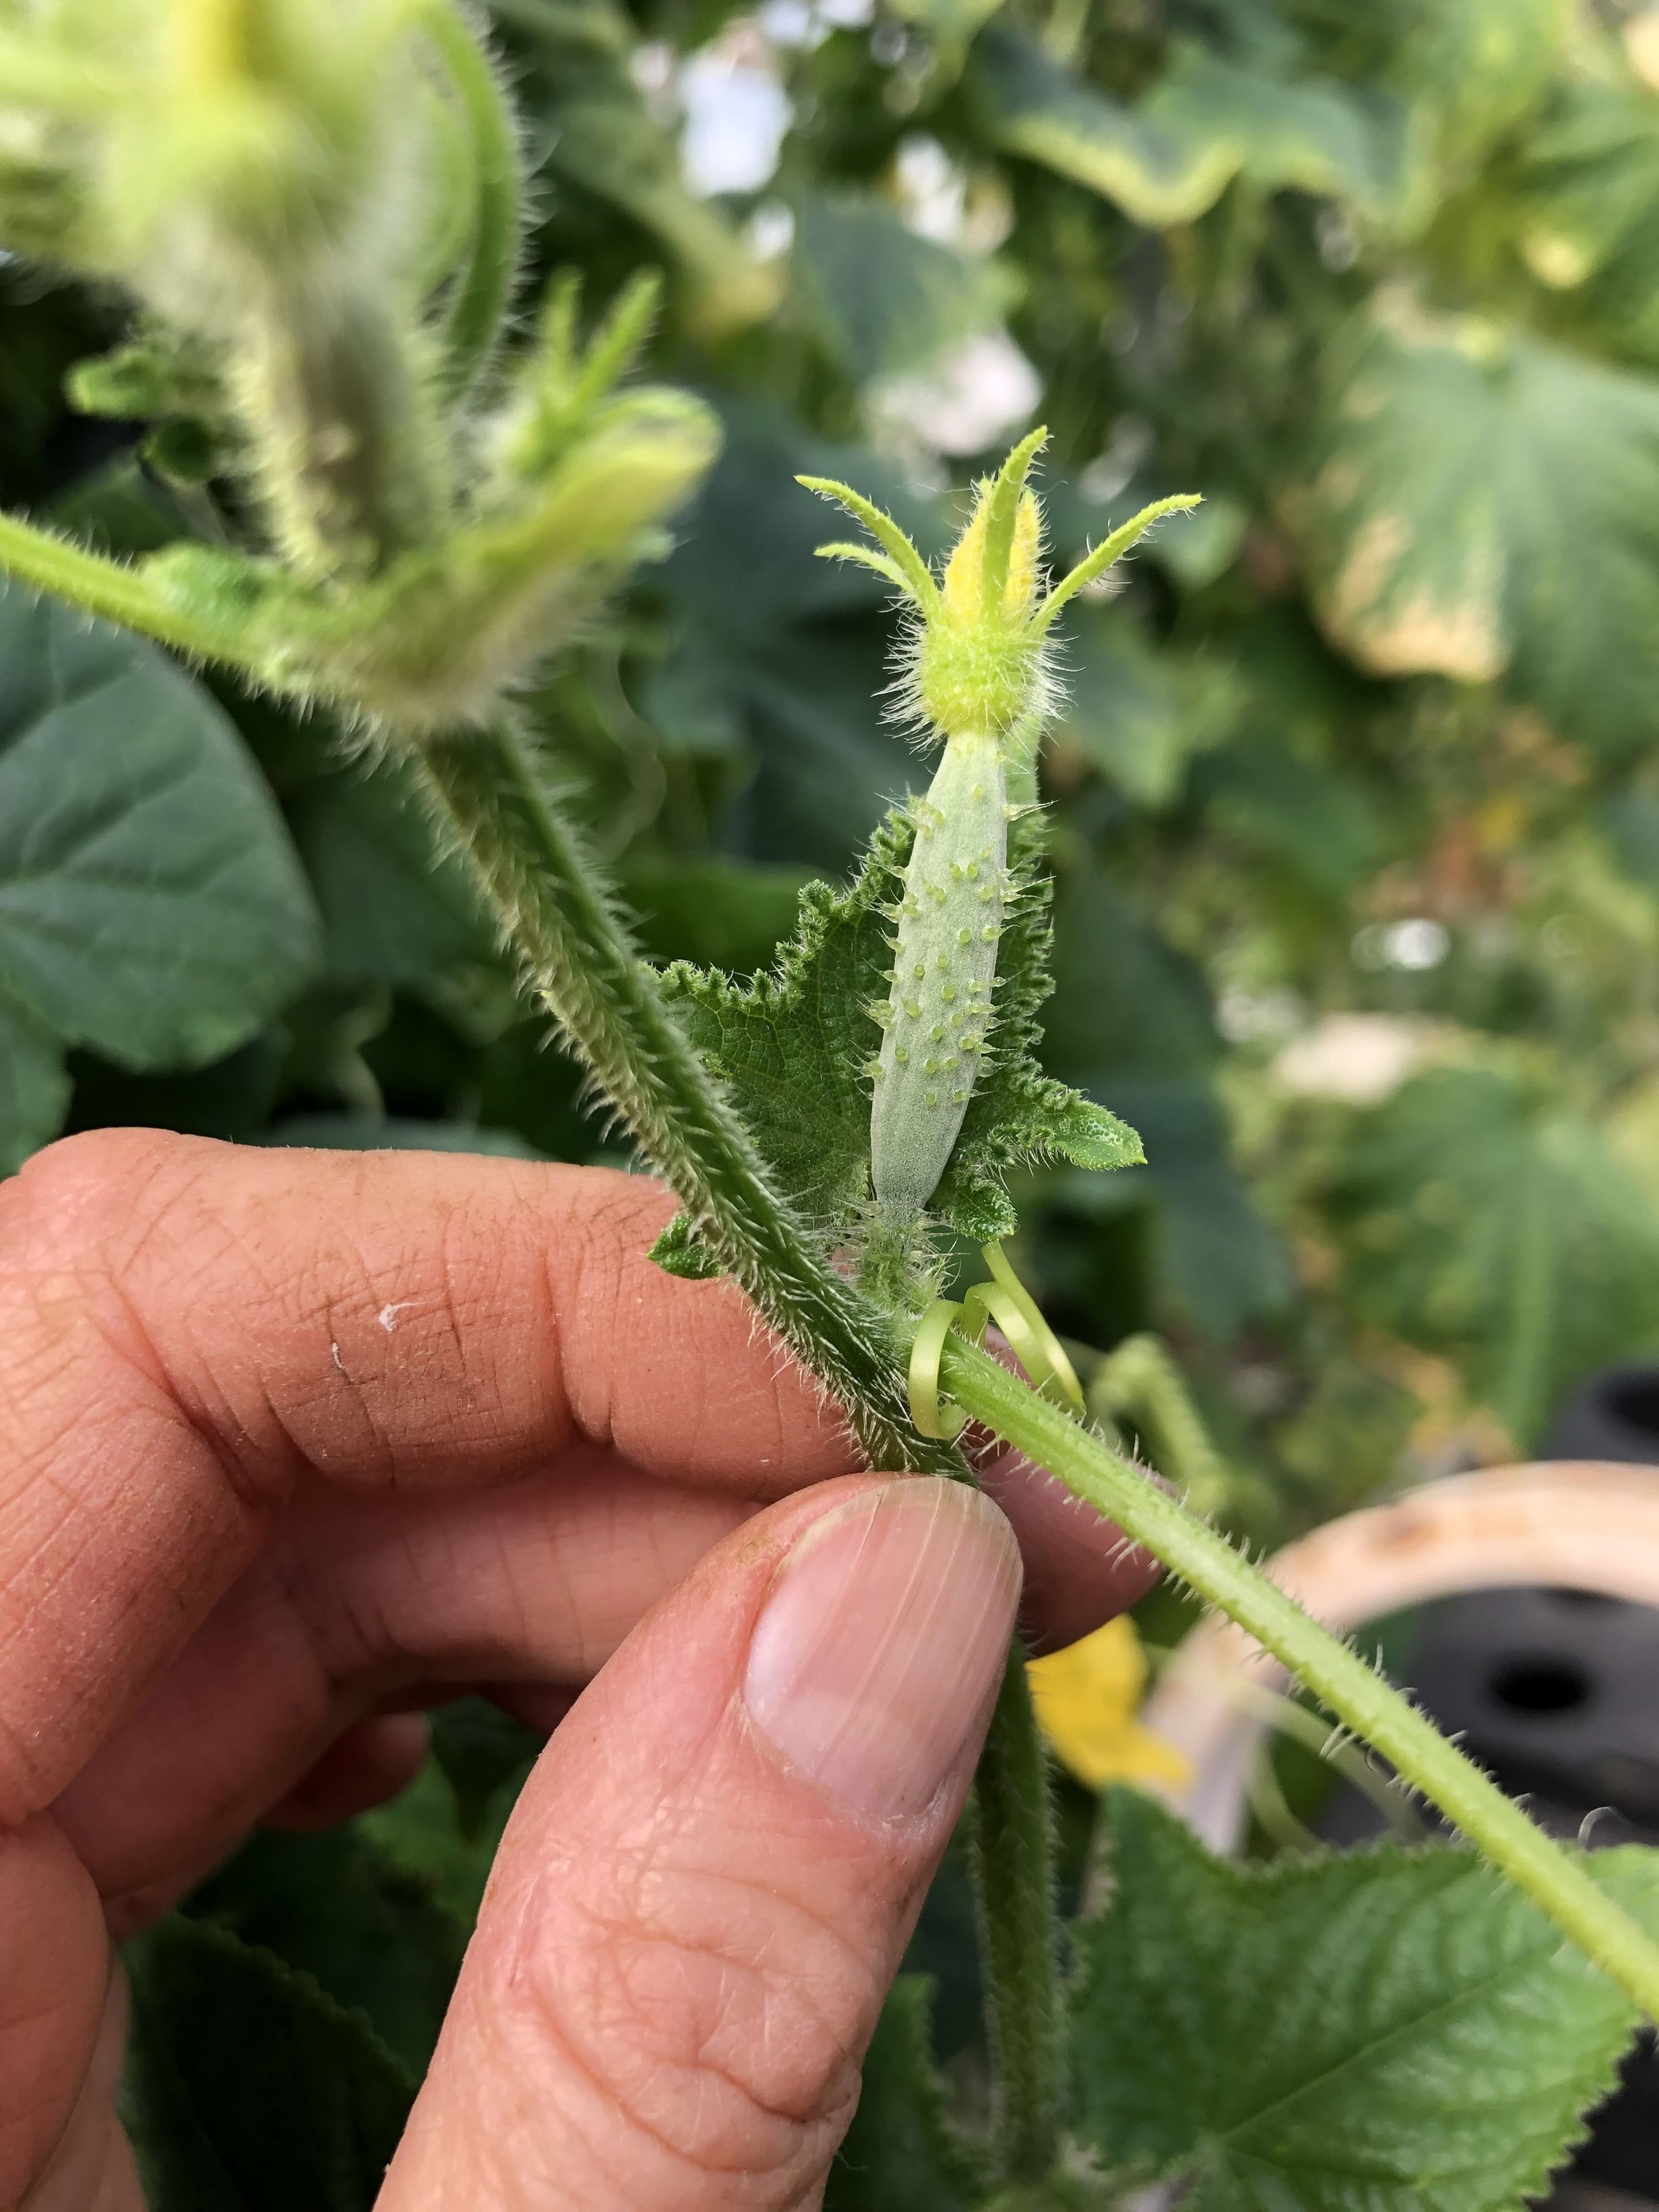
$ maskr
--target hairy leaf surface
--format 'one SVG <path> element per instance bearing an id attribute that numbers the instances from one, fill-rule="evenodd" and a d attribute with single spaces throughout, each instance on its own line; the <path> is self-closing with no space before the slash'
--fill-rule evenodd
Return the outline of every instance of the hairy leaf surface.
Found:
<path id="1" fill-rule="evenodd" d="M 1498 2212 L 1536 2193 L 1579 2133 L 1579 2114 L 1607 2088 L 1636 2021 L 1626 1997 L 1566 1943 L 1531 1902 L 1463 1849 L 1387 1845 L 1247 1869 L 1212 1857 L 1180 1821 L 1151 1801 L 1118 1789 L 1105 1801 L 1113 1901 L 1078 1934 L 1082 1968 L 1073 2027 L 1077 2107 L 1082 2134 L 1119 2176 L 1183 2179 L 1189 2212 Z M 1592 1863 L 1607 1887 L 1650 1924 L 1659 1915 L 1659 1853 L 1633 1848 L 1601 1854 Z"/>
<path id="2" fill-rule="evenodd" d="M 310 1978 L 221 1929 L 173 1917 L 127 1950 L 133 1996 L 133 2033 L 125 2093 L 127 2116 L 152 2205 L 204 2212 L 369 2212 L 412 2104 L 414 2080 L 360 2015 L 343 2010 Z"/>
<path id="3" fill-rule="evenodd" d="M 985 2178 L 981 2162 L 949 2123 L 944 2087 L 932 2057 L 929 2017 L 933 1984 L 928 1976 L 906 1974 L 890 1991 L 865 2062 L 862 2088 L 855 2117 L 835 2161 L 824 2201 L 825 2212 L 965 2212 L 981 2203 Z"/>

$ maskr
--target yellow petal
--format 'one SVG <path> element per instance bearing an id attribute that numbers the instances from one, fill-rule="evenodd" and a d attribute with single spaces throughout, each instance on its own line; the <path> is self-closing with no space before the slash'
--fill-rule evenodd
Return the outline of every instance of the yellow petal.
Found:
<path id="1" fill-rule="evenodd" d="M 1097 1790 L 1111 1780 L 1180 1786 L 1190 1778 L 1190 1762 L 1180 1753 L 1141 1725 L 1137 1717 L 1146 1684 L 1146 1664 L 1133 1621 L 1122 1615 L 1060 1652 L 1028 1662 L 1028 1674 L 1040 1727 L 1062 1764 L 1086 1787 Z"/>

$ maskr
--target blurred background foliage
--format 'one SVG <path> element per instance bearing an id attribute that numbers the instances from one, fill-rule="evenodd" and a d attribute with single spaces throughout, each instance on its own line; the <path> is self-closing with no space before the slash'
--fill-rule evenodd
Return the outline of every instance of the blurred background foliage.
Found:
<path id="1" fill-rule="evenodd" d="M 1143 1132 L 1149 1165 L 1110 1177 L 1035 1176 L 1022 1192 L 1021 1267 L 1062 1331 L 1101 1352 L 1146 1328 L 1166 1335 L 1238 1477 L 1239 1516 L 1273 1540 L 1398 1478 L 1525 1451 L 1575 1378 L 1659 1335 L 1659 8 L 1569 0 L 495 0 L 493 25 L 523 106 L 538 193 L 532 275 L 580 267 L 593 311 L 644 264 L 670 278 L 653 371 L 708 395 L 726 422 L 725 453 L 664 557 L 544 680 L 545 724 L 653 956 L 764 963 L 807 877 L 845 871 L 886 800 L 926 774 L 880 712 L 894 624 L 878 580 L 812 559 L 825 522 L 796 471 L 848 478 L 937 550 L 977 469 L 1041 418 L 1054 558 L 1067 563 L 1141 502 L 1176 489 L 1206 495 L 1068 623 L 1066 707 L 1045 753 L 1059 927 L 1050 1062 Z M 444 1144 L 610 1158 L 543 1025 L 525 1018 L 458 872 L 434 861 L 392 769 L 353 766 L 342 736 L 11 597 L 0 620 L 0 1166 L 69 1127 L 143 1121 L 252 1141 Z M 11 261 L 0 267 L 0 497 L 119 550 L 222 534 L 239 495 L 214 423 L 145 417 L 143 376 L 74 374 L 125 335 L 119 302 Z"/>

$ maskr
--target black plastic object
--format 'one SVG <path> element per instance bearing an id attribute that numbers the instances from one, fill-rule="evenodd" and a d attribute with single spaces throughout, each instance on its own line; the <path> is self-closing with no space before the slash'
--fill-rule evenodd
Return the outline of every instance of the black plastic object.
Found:
<path id="1" fill-rule="evenodd" d="M 1460 1737 L 1511 1793 L 1528 1793 L 1556 1814 L 1551 1824 L 1573 1832 L 1599 1808 L 1613 1808 L 1626 1834 L 1633 1828 L 1659 1832 L 1659 1610 L 1575 1590 L 1525 1588 L 1478 1592 L 1425 1608 L 1407 1667 L 1412 1686 L 1443 1729 Z"/>
<path id="2" fill-rule="evenodd" d="M 1608 1369 L 1586 1384 L 1558 1410 L 1537 1455 L 1545 1460 L 1600 1460 L 1659 1466 L 1659 1364 L 1633 1364 Z"/>

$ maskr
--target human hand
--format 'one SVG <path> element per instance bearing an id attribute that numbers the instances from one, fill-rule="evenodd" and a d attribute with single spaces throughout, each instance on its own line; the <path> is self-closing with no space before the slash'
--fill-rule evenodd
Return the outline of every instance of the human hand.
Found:
<path id="1" fill-rule="evenodd" d="M 153 1919 L 264 1819 L 314 1826 L 380 1802 L 411 1778 L 426 1750 L 418 1705 L 477 1687 L 545 1727 L 588 1685 L 550 1739 L 510 1822 L 436 2057 L 379 2201 L 384 2210 L 800 2212 L 815 2203 L 857 2097 L 859 2060 L 970 1779 L 1024 1579 L 1026 1628 L 1065 1643 L 1134 1598 L 1152 1571 L 1048 1480 L 1007 1456 L 985 1469 L 985 1489 L 864 1474 L 833 1412 L 762 1337 L 733 1287 L 675 1282 L 645 1257 L 670 1201 L 638 1177 L 452 1156 L 257 1152 L 144 1132 L 104 1132 L 51 1147 L 0 1192 L 0 2206 L 36 2212 L 138 2212 L 140 2187 L 112 2104 L 123 2033 L 108 1942 Z"/>

